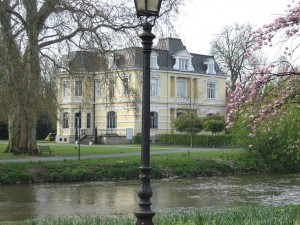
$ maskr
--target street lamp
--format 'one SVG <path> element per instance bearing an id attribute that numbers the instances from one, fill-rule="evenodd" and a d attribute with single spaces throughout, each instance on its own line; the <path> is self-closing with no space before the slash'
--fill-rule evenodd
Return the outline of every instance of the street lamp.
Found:
<path id="1" fill-rule="evenodd" d="M 139 208 L 135 215 L 137 217 L 137 221 L 136 225 L 153 225 L 152 219 L 155 214 L 155 212 L 151 210 L 151 203 L 150 199 L 152 195 L 152 191 L 150 183 L 150 174 L 151 170 L 150 163 L 150 57 L 153 40 L 155 36 L 151 31 L 155 23 L 156 18 L 159 16 L 159 12 L 162 0 L 134 0 L 135 4 L 136 12 L 141 21 L 141 25 L 143 28 L 143 32 L 138 36 L 141 38 L 143 47 L 143 79 L 142 102 L 142 133 L 141 156 L 141 164 L 140 169 L 141 173 L 140 178 L 141 185 L 138 191 L 138 195 L 140 199 Z"/>

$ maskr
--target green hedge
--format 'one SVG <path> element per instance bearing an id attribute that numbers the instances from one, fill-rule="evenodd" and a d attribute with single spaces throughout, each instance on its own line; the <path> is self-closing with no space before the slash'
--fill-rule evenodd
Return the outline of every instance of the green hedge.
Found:
<path id="1" fill-rule="evenodd" d="M 218 147 L 216 148 L 225 147 L 237 147 L 233 140 L 233 137 L 229 135 L 195 135 L 193 138 L 193 146 L 198 147 Z M 159 134 L 158 137 L 157 143 L 161 145 L 166 145 L 185 146 L 190 146 L 191 139 L 190 135 L 184 134 Z"/>

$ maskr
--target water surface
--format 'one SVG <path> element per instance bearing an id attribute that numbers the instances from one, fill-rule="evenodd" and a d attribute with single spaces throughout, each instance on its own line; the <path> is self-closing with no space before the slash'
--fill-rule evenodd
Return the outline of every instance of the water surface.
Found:
<path id="1" fill-rule="evenodd" d="M 194 179 L 169 179 L 156 181 L 152 180 L 153 196 L 151 199 L 153 203 L 152 208 L 156 211 L 161 211 L 173 209 L 221 209 L 240 206 L 261 205 L 283 206 L 284 205 L 300 205 L 300 174 L 292 174 L 290 175 L 256 175 L 202 178 Z M 138 206 L 138 198 L 136 193 L 139 183 L 137 180 L 128 182 L 91 182 L 87 183 L 47 184 L 17 185 L 4 185 L 0 186 L 0 220 L 18 220 L 35 217 L 42 218 L 56 217 L 70 215 L 99 214 L 97 215 L 110 214 L 132 214 Z"/>

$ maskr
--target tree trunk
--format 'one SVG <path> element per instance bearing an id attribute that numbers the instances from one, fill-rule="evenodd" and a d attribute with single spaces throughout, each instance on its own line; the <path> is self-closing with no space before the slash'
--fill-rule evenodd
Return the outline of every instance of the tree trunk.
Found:
<path id="1" fill-rule="evenodd" d="M 20 126 L 18 116 L 16 111 L 14 112 L 12 111 L 8 116 L 8 135 L 9 133 L 8 145 L 4 151 L 5 153 L 10 152 L 12 152 L 19 147 L 20 139 L 19 141 L 20 133 Z"/>
<path id="2" fill-rule="evenodd" d="M 191 132 L 190 139 L 190 143 L 191 141 L 190 146 L 192 149 L 193 147 L 193 134 Z"/>
<path id="3" fill-rule="evenodd" d="M 26 90 L 24 95 L 26 104 L 23 104 L 23 114 L 21 118 L 21 133 L 20 147 L 24 148 L 28 153 L 32 154 L 35 146 L 36 146 L 36 128 L 38 113 L 38 107 L 40 84 L 40 65 L 39 56 L 38 33 L 38 28 L 37 24 L 38 22 L 36 17 L 37 13 L 37 1 L 32 1 L 27 0 L 23 2 L 26 9 L 27 15 L 26 21 L 28 26 L 26 30 L 28 37 L 28 44 L 25 52 L 23 58 L 25 71 L 26 81 Z"/>

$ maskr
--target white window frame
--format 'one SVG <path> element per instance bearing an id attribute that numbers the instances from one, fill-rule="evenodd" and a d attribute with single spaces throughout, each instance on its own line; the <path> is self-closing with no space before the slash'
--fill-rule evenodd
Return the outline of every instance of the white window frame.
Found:
<path id="1" fill-rule="evenodd" d="M 157 62 L 158 58 L 158 54 L 155 52 L 151 52 L 150 59 L 150 68 L 153 69 L 159 69 L 158 63 Z"/>
<path id="2" fill-rule="evenodd" d="M 63 112 L 62 117 L 62 128 L 65 129 L 69 128 L 69 113 L 67 112 Z"/>
<path id="3" fill-rule="evenodd" d="M 113 129 L 117 128 L 117 113 L 114 111 L 111 111 L 107 112 L 106 118 L 107 120 L 106 128 L 109 129 Z"/>
<path id="4" fill-rule="evenodd" d="M 63 94 L 62 92 L 63 97 L 69 97 L 70 95 L 70 80 L 63 80 L 62 83 L 62 88 Z"/>
<path id="5" fill-rule="evenodd" d="M 185 98 L 187 97 L 187 80 L 185 79 L 176 79 L 176 97 Z M 180 90 L 180 88 L 182 88 L 185 90 Z M 183 86 L 180 86 L 181 85 Z"/>
<path id="6" fill-rule="evenodd" d="M 187 59 L 179 58 L 179 70 L 182 71 L 189 71 L 189 60 L 191 59 Z"/>
<path id="7" fill-rule="evenodd" d="M 207 99 L 216 99 L 217 91 L 217 83 L 215 82 L 207 82 L 206 87 Z"/>
<path id="8" fill-rule="evenodd" d="M 171 56 L 173 56 L 175 60 L 175 64 L 174 64 L 173 68 L 180 71 L 194 71 L 194 68 L 192 64 L 192 60 L 193 56 L 186 50 L 183 50 L 178 52 L 173 55 Z"/>
<path id="9" fill-rule="evenodd" d="M 208 59 L 204 62 L 205 66 L 206 64 L 207 66 L 206 74 L 216 74 L 215 67 L 215 63 L 214 59 L 210 58 Z"/>
<path id="10" fill-rule="evenodd" d="M 101 97 L 102 95 L 103 89 L 103 85 L 102 81 L 98 80 L 96 80 L 95 83 L 95 96 L 97 97 Z"/>
<path id="11" fill-rule="evenodd" d="M 121 79 L 121 88 L 122 86 L 121 91 L 121 95 L 124 96 L 128 96 L 129 94 L 129 81 L 130 83 L 129 77 L 125 76 Z"/>
<path id="12" fill-rule="evenodd" d="M 150 84 L 150 96 L 159 96 L 159 78 L 155 77 L 151 77 Z"/>
<path id="13" fill-rule="evenodd" d="M 81 80 L 75 80 L 74 83 L 74 96 L 77 97 L 82 97 L 83 95 L 83 81 Z"/>

